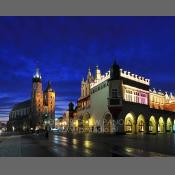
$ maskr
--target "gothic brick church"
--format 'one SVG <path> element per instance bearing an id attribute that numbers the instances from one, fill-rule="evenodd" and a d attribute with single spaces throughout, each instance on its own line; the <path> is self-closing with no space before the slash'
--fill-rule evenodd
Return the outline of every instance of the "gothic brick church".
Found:
<path id="1" fill-rule="evenodd" d="M 51 84 L 49 81 L 47 87 L 43 93 L 42 84 L 42 78 L 38 68 L 37 70 L 36 68 L 36 72 L 33 77 L 32 82 L 32 94 L 31 99 L 15 104 L 12 109 L 9 115 L 8 128 L 8 130 L 13 131 L 26 131 L 30 130 L 47 129 L 53 128 L 55 124 L 55 92 L 52 88 Z"/>

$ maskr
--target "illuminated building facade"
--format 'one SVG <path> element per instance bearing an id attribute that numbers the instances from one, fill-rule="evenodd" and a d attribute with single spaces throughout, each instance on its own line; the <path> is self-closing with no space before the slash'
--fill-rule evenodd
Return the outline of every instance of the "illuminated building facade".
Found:
<path id="1" fill-rule="evenodd" d="M 33 75 L 32 84 L 32 95 L 31 99 L 26 101 L 15 104 L 12 110 L 9 115 L 8 130 L 24 131 L 32 129 L 34 130 L 47 128 L 51 128 L 55 126 L 55 92 L 52 88 L 50 82 L 49 81 L 46 89 L 43 93 L 42 86 L 42 78 L 38 68 L 34 76 Z"/>
<path id="2" fill-rule="evenodd" d="M 89 68 L 87 78 L 86 80 L 83 79 L 81 83 L 81 95 L 78 101 L 77 109 L 75 113 L 74 120 L 74 125 L 73 130 L 80 132 L 104 132 L 133 133 L 160 133 L 171 132 L 173 131 L 175 115 L 175 98 L 170 92 L 169 96 L 167 92 L 156 91 L 155 89 L 151 90 L 150 85 L 150 80 L 138 75 L 133 74 L 130 72 L 122 70 L 115 62 L 106 74 L 102 75 L 97 65 L 95 75 L 94 77 L 93 77 Z"/>
<path id="3" fill-rule="evenodd" d="M 74 110 L 74 105 L 71 101 L 69 104 L 69 109 L 63 113 L 62 117 L 61 117 L 57 119 L 56 119 L 55 123 L 55 127 L 58 129 L 60 129 L 60 131 L 71 132 L 73 132 L 71 131 L 75 128 L 74 127 L 76 124 L 74 120 L 74 119 L 76 115 L 76 107 Z"/>

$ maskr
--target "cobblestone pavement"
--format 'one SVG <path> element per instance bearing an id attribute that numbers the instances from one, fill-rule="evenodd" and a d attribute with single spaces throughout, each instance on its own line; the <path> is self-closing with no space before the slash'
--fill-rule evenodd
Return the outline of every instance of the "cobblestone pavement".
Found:
<path id="1" fill-rule="evenodd" d="M 90 134 L 62 134 L 58 133 L 56 134 L 50 134 L 48 139 L 40 135 L 24 135 L 4 136 L 0 136 L 0 156 L 3 157 L 56 157 L 54 156 L 63 157 L 101 157 L 122 156 L 175 156 L 175 134 L 170 134 L 148 135 L 124 135 L 118 136 L 114 135 Z"/>
<path id="2" fill-rule="evenodd" d="M 0 157 L 43 157 L 54 156 L 47 148 L 43 147 L 37 143 L 29 136 L 16 135 L 14 136 L 8 136 L 0 137 Z"/>

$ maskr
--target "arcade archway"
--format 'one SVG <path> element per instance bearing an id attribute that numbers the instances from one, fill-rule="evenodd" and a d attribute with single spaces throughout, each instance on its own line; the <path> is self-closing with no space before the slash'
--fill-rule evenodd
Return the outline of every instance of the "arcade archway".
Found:
<path id="1" fill-rule="evenodd" d="M 78 118 L 77 122 L 78 120 L 78 126 L 77 124 L 78 132 L 84 132 L 83 123 L 83 116 L 82 115 Z"/>
<path id="2" fill-rule="evenodd" d="M 84 132 L 89 132 L 90 130 L 89 124 L 90 114 L 89 113 L 85 113 L 85 115 L 83 117 L 83 128 Z"/>
<path id="3" fill-rule="evenodd" d="M 141 114 L 140 114 L 137 119 L 137 133 L 144 133 L 145 131 L 145 119 L 143 115 Z"/>
<path id="4" fill-rule="evenodd" d="M 104 117 L 104 131 L 105 133 L 109 133 L 112 132 L 112 117 L 108 112 Z"/>
<path id="5" fill-rule="evenodd" d="M 167 118 L 167 122 L 166 131 L 168 132 L 172 132 L 172 123 L 171 118 Z"/>
<path id="6" fill-rule="evenodd" d="M 89 120 L 89 124 L 90 132 L 94 132 L 95 128 L 95 120 L 93 116 L 91 116 Z"/>
<path id="7" fill-rule="evenodd" d="M 156 120 L 154 116 L 151 116 L 149 120 L 149 132 L 152 133 L 157 133 Z"/>
<path id="8" fill-rule="evenodd" d="M 164 117 L 160 117 L 158 123 L 158 132 L 160 133 L 164 133 L 165 131 L 165 124 L 163 118 Z"/>
<path id="9" fill-rule="evenodd" d="M 134 115 L 132 113 L 128 113 L 125 118 L 124 125 L 124 129 L 126 133 L 135 133 L 135 122 Z"/>

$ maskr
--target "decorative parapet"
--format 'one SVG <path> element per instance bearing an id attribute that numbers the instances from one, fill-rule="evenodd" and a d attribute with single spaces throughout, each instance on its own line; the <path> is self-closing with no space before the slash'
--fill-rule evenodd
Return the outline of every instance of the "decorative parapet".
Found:
<path id="1" fill-rule="evenodd" d="M 120 69 L 120 76 L 124 78 L 125 78 L 141 83 L 149 86 L 150 84 L 150 79 L 145 79 L 144 77 L 136 75 L 137 74 L 132 74 L 128 71 L 123 71 L 123 69 Z M 109 79 L 110 77 L 110 71 L 108 71 L 104 76 L 103 74 L 99 80 L 95 79 L 90 85 L 90 88 L 92 88 L 96 86 Z"/>
<path id="2" fill-rule="evenodd" d="M 96 78 L 91 84 L 90 82 L 90 88 L 92 88 L 96 86 L 109 79 L 110 77 L 110 72 L 109 70 L 106 74 L 105 72 L 105 75 L 101 75 L 101 78 L 97 80 Z"/>
<path id="3" fill-rule="evenodd" d="M 167 92 L 165 93 L 160 90 L 155 91 L 157 90 L 155 88 L 151 89 L 153 90 L 149 89 L 149 92 L 155 94 L 164 96 Z"/>
<path id="4" fill-rule="evenodd" d="M 150 95 L 152 92 L 153 96 L 155 95 L 159 95 L 164 96 L 165 100 L 165 102 L 169 104 L 174 103 L 175 103 L 175 96 L 170 92 L 171 93 L 165 92 L 160 91 L 162 90 L 156 90 L 154 87 L 153 89 L 149 89 Z"/>
<path id="5" fill-rule="evenodd" d="M 138 82 L 149 86 L 150 84 L 150 79 L 145 79 L 144 77 L 136 75 L 137 74 L 130 74 L 132 73 L 128 71 L 124 71 L 123 69 L 120 69 L 120 73 L 121 77 L 125 78 Z"/>

